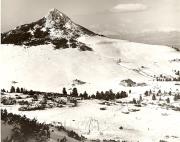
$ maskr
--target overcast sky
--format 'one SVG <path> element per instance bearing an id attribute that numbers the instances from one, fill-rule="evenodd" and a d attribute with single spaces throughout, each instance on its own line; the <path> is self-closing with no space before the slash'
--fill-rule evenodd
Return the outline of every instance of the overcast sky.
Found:
<path id="1" fill-rule="evenodd" d="M 74 21 L 79 24 L 84 26 L 92 30 L 109 34 L 117 34 L 121 32 L 136 32 L 153 31 L 160 30 L 167 31 L 176 30 L 180 30 L 180 0 L 1 0 L 1 28 L 2 32 L 8 31 L 18 25 L 32 22 L 41 18 L 47 14 L 50 9 L 54 8 L 58 9 L 70 17 Z"/>

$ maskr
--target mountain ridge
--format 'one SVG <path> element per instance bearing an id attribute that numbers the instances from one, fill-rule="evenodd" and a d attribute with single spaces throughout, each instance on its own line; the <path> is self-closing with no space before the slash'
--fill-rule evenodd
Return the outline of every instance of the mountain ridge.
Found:
<path id="1" fill-rule="evenodd" d="M 34 46 L 48 44 L 53 44 L 55 48 L 55 49 L 66 48 L 78 48 L 83 51 L 92 51 L 92 49 L 86 45 L 77 41 L 76 39 L 81 36 L 94 36 L 99 35 L 75 23 L 67 16 L 65 14 L 54 8 L 54 9 L 50 10 L 47 15 L 40 19 L 34 22 L 27 24 L 22 25 L 17 27 L 13 30 L 3 33 L 1 33 L 1 43 L 4 44 L 12 44 L 17 45 Z"/>

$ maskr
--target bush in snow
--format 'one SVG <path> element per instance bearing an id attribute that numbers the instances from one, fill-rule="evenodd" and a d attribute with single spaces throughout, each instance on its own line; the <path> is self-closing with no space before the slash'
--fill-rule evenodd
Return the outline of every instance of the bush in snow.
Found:
<path id="1" fill-rule="evenodd" d="M 133 104 L 137 104 L 137 102 L 135 98 L 133 98 L 133 102 L 132 100 Z"/>
<path id="2" fill-rule="evenodd" d="M 156 100 L 156 95 L 154 94 L 153 93 L 152 100 Z"/>
<path id="3" fill-rule="evenodd" d="M 180 95 L 179 94 L 175 94 L 174 99 L 174 101 L 176 101 L 180 99 Z"/>
<path id="4" fill-rule="evenodd" d="M 170 99 L 168 97 L 166 100 L 167 103 L 170 103 Z"/>

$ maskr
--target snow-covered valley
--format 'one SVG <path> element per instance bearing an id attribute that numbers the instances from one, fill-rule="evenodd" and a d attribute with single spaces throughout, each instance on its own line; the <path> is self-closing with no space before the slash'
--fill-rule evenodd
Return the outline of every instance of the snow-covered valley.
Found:
<path id="1" fill-rule="evenodd" d="M 134 88 L 127 88 L 131 90 L 131 94 L 129 94 L 128 98 L 118 100 L 110 101 L 96 100 L 92 99 L 88 100 L 79 100 L 77 107 L 72 107 L 68 106 L 60 108 L 57 107 L 53 108 L 48 108 L 44 110 L 28 111 L 19 111 L 18 109 L 21 105 L 2 105 L 1 108 L 16 114 L 25 115 L 29 118 L 33 119 L 34 118 L 41 122 L 50 123 L 56 125 L 61 125 L 68 129 L 73 130 L 79 134 L 84 136 L 90 140 L 108 140 L 112 140 L 139 141 L 158 142 L 156 141 L 164 140 L 172 142 L 178 142 L 180 139 L 180 126 L 179 121 L 180 115 L 179 111 L 172 110 L 170 106 L 175 106 L 180 108 L 180 100 L 175 101 L 173 100 L 174 96 L 174 93 L 178 93 L 178 91 L 170 90 L 173 92 L 171 96 L 163 93 L 155 98 L 157 99 L 152 101 L 152 96 L 145 96 L 144 93 L 144 88 Z M 142 100 L 138 106 L 130 102 L 135 98 L 139 101 L 140 96 L 142 96 Z M 170 98 L 170 103 L 166 103 L 166 98 Z M 14 97 L 11 93 L 8 96 Z M 23 94 L 19 96 L 23 96 Z M 100 108 L 104 108 L 103 110 Z M 155 91 L 156 89 L 152 90 Z"/>

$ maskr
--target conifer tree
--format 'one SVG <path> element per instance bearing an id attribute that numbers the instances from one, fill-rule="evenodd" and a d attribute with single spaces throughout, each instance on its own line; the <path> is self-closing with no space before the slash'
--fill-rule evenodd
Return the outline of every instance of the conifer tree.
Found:
<path id="1" fill-rule="evenodd" d="M 15 87 L 13 86 L 11 86 L 10 93 L 15 93 Z"/>

